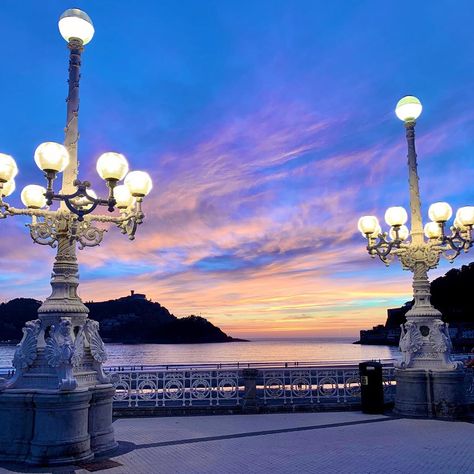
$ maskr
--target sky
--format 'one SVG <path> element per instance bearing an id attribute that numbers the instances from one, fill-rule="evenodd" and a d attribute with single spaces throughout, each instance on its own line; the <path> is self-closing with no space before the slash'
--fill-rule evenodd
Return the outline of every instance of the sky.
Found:
<path id="1" fill-rule="evenodd" d="M 165 306 L 176 316 L 200 314 L 234 337 L 284 337 L 357 336 L 359 330 L 386 322 L 386 310 L 411 299 L 411 276 L 395 261 L 389 268 L 369 257 L 356 226 L 360 215 L 375 214 L 382 220 L 385 209 L 394 205 L 409 206 L 404 128 L 393 112 L 397 101 L 406 94 L 418 95 L 424 108 L 416 129 L 423 214 L 426 219 L 429 203 L 447 200 L 454 208 L 474 204 L 474 41 L 472 1 L 424 1 L 214 0 L 152 1 L 28 1 L 2 0 L 0 7 L 0 152 L 11 154 L 18 162 L 17 191 L 7 202 L 20 207 L 19 190 L 28 183 L 43 184 L 43 178 L 33 161 L 34 150 L 42 141 L 63 141 L 68 51 L 56 25 L 64 9 L 78 7 L 89 13 L 97 32 L 83 53 L 79 144 L 80 178 L 92 181 L 94 189 L 105 195 L 105 187 L 95 171 L 96 158 L 105 151 L 118 151 L 126 155 L 132 168 L 150 172 L 155 186 L 143 205 L 147 217 L 132 243 L 116 229 L 110 229 L 100 247 L 80 251 L 81 297 L 86 301 L 126 296 L 132 288 Z M 49 278 L 55 251 L 31 242 L 24 217 L 1 220 L 0 302 L 21 296 L 43 299 L 49 295 Z M 431 276 L 443 275 L 452 266 L 444 260 Z M 455 262 L 456 267 L 474 260 L 468 253 Z"/>

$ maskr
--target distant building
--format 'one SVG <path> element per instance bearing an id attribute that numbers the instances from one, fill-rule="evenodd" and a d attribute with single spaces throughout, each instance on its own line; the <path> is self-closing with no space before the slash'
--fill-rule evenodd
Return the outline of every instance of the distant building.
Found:
<path id="1" fill-rule="evenodd" d="M 130 293 L 130 298 L 138 300 L 146 300 L 146 295 L 144 294 L 139 293 L 135 293 L 135 291 L 134 290 L 130 290 L 131 294 Z"/>

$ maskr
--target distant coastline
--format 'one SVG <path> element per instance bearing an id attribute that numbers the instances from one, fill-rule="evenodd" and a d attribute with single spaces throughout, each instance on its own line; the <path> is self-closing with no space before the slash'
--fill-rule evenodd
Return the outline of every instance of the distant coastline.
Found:
<path id="1" fill-rule="evenodd" d="M 201 316 L 191 315 L 187 317 L 177 318 L 166 308 L 157 303 L 147 299 L 146 295 L 137 293 L 132 290 L 130 295 L 113 300 L 85 303 L 90 312 L 89 317 L 99 322 L 101 336 L 105 342 L 129 344 L 141 344 L 145 343 L 160 344 L 192 344 L 205 343 L 248 342 L 244 339 L 233 338 Z M 37 319 L 37 311 L 41 304 L 39 300 L 24 298 L 17 298 L 5 303 L 0 304 L 0 332 L 3 342 L 16 343 L 22 338 L 22 328 L 26 321 Z"/>

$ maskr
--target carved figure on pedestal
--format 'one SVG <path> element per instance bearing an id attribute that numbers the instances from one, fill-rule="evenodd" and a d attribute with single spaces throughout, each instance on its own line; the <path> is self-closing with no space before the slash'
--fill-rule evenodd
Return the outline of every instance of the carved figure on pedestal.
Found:
<path id="1" fill-rule="evenodd" d="M 402 361 L 398 364 L 399 368 L 405 368 L 409 367 L 412 359 L 413 355 L 421 350 L 423 343 L 423 337 L 419 331 L 417 325 L 413 322 L 409 321 L 404 324 L 400 325 L 402 332 L 399 345 L 400 350 L 402 354 Z"/>
<path id="2" fill-rule="evenodd" d="M 94 360 L 93 365 L 94 370 L 96 371 L 100 382 L 105 383 L 110 383 L 110 377 L 105 374 L 103 370 L 102 364 L 106 362 L 107 356 L 104 343 L 99 334 L 99 324 L 96 320 L 87 319 L 84 328 L 86 339 L 89 345 L 91 354 Z"/>
<path id="3" fill-rule="evenodd" d="M 4 379 L 0 379 L 0 391 L 9 388 L 13 387 L 22 374 L 24 369 L 26 369 L 32 365 L 37 356 L 37 344 L 38 338 L 41 328 L 41 321 L 38 319 L 26 322 L 24 328 L 22 329 L 23 333 L 22 339 L 19 344 L 17 344 L 13 360 L 13 366 L 15 369 L 15 375 L 11 378 L 6 380 Z"/>
<path id="4" fill-rule="evenodd" d="M 450 352 L 452 348 L 452 344 L 451 339 L 449 334 L 448 325 L 440 320 L 438 320 L 433 323 L 433 328 L 430 334 L 429 338 L 432 345 L 434 351 L 442 355 L 444 365 L 449 369 L 455 369 L 460 368 L 463 366 L 462 362 L 456 361 L 458 362 L 453 361 L 451 357 Z"/>
<path id="5" fill-rule="evenodd" d="M 84 353 L 84 345 L 83 328 L 80 328 L 74 340 L 72 338 L 72 326 L 71 321 L 67 318 L 60 318 L 60 323 L 56 326 L 51 326 L 51 337 L 46 339 L 45 356 L 49 366 L 57 369 L 60 382 L 58 388 L 61 390 L 74 390 L 77 386 L 77 381 L 73 374 L 73 367 L 77 367 L 82 360 Z"/>

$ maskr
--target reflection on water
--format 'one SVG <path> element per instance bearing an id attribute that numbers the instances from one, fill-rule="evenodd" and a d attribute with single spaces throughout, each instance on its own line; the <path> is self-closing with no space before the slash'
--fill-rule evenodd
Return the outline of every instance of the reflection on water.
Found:
<path id="1" fill-rule="evenodd" d="M 390 359 L 398 356 L 398 348 L 383 346 L 365 346 L 352 344 L 353 339 L 316 338 L 308 339 L 256 340 L 250 342 L 221 343 L 209 344 L 141 344 L 132 345 L 112 344 L 106 344 L 109 358 L 106 365 L 134 365 L 175 364 L 206 363 L 242 362 L 272 362 L 280 361 L 285 362 L 320 361 L 355 361 L 375 359 Z M 10 367 L 15 345 L 0 345 L 0 367 Z"/>

